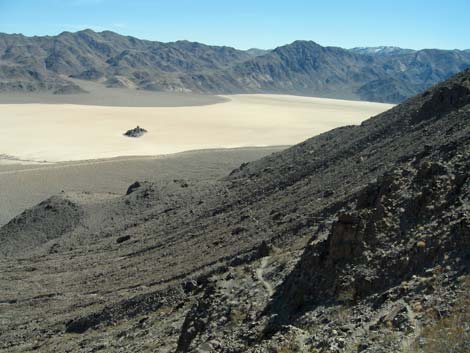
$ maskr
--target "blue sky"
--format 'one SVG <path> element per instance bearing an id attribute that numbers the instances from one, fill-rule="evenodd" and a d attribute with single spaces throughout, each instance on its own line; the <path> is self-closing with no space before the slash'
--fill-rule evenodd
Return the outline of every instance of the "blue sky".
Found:
<path id="1" fill-rule="evenodd" d="M 109 30 L 146 39 L 165 41 L 184 39 L 219 45 L 228 45 L 243 49 L 254 47 L 270 48 L 289 43 L 297 39 L 314 40 L 320 44 L 344 47 L 390 45 L 412 48 L 470 49 L 470 0 L 374 0 L 326 0 L 322 1 L 306 0 L 269 1 L 265 0 L 171 0 L 165 1 L 149 0 L 0 0 L 0 32 L 13 33 L 22 33 L 26 35 L 53 35 L 65 31 L 75 31 L 86 28 L 97 30 Z"/>

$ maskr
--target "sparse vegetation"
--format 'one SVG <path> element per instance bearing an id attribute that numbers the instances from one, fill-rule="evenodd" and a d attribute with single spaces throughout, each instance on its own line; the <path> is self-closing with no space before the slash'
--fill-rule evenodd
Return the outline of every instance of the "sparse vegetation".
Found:
<path id="1" fill-rule="evenodd" d="M 239 324 L 245 320 L 246 318 L 246 314 L 240 310 L 235 308 L 232 308 L 230 311 L 230 321 L 234 323 L 235 324 Z"/>
<path id="2" fill-rule="evenodd" d="M 300 348 L 298 344 L 294 341 L 290 341 L 286 342 L 281 346 L 278 347 L 273 350 L 274 353 L 292 353 L 299 352 L 300 350 Z"/>
<path id="3" fill-rule="evenodd" d="M 470 352 L 470 281 L 468 277 L 463 286 L 462 296 L 448 316 L 438 319 L 430 326 L 426 327 L 416 341 L 411 352 L 424 353 L 466 353 Z"/>

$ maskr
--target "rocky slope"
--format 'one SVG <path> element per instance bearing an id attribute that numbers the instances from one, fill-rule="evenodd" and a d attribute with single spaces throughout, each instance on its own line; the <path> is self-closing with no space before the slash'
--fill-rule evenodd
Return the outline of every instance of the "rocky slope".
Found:
<path id="1" fill-rule="evenodd" d="M 166 352 L 391 352 L 427 351 L 432 340 L 425 335 L 434 324 L 457 310 L 468 294 L 469 237 L 468 210 L 469 204 L 470 70 L 465 71 L 400 105 L 361 124 L 332 130 L 289 149 L 241 166 L 221 180 L 194 181 L 176 180 L 157 183 L 137 182 L 122 197 L 96 197 L 86 194 L 64 194 L 22 214 L 0 230 L 0 249 L 7 249 L 0 260 L 0 302 L 2 325 L 0 349 L 7 352 L 49 351 Z M 54 236 L 46 232 L 46 219 L 56 226 Z M 469 341 L 459 341 L 465 352 Z M 37 227 L 37 215 L 43 215 Z"/>
<path id="2" fill-rule="evenodd" d="M 470 52 L 455 50 L 422 50 L 416 51 L 390 47 L 345 49 L 334 47 L 323 47 L 311 41 L 299 41 L 268 51 L 254 49 L 243 51 L 228 47 L 212 46 L 186 41 L 167 43 L 149 41 L 121 35 L 108 31 L 97 33 L 90 29 L 74 33 L 65 32 L 53 37 L 27 37 L 20 35 L 0 34 L 0 91 L 27 91 L 48 90 L 57 94 L 82 92 L 79 86 L 67 78 L 73 78 L 102 82 L 105 86 L 164 91 L 211 93 L 281 93 L 387 102 L 399 102 L 470 66 Z"/>

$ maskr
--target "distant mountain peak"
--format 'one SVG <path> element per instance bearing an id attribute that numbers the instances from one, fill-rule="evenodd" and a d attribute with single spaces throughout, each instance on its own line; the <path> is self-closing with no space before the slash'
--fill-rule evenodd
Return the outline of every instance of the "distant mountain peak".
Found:
<path id="1" fill-rule="evenodd" d="M 246 52 L 255 57 L 267 54 L 270 50 L 261 49 L 257 48 L 251 48 L 247 50 L 246 51 Z"/>
<path id="2" fill-rule="evenodd" d="M 312 40 L 296 40 L 290 44 L 286 45 L 287 46 L 293 46 L 314 47 L 322 47 L 321 45 L 316 42 Z"/>
<path id="3" fill-rule="evenodd" d="M 90 28 L 86 28 L 81 30 L 80 30 L 75 33 L 100 33 Z M 111 32 L 110 30 L 109 32 Z"/>
<path id="4" fill-rule="evenodd" d="M 289 44 L 283 46 L 279 46 L 272 51 L 276 53 L 289 52 L 293 52 L 312 53 L 316 52 L 320 50 L 324 49 L 324 47 L 313 41 L 309 40 L 297 40 Z"/>
<path id="5" fill-rule="evenodd" d="M 415 52 L 415 50 L 403 48 L 395 46 L 377 46 L 375 47 L 356 47 L 349 50 L 351 51 L 359 54 L 374 55 L 388 55 L 403 54 L 407 54 Z"/>

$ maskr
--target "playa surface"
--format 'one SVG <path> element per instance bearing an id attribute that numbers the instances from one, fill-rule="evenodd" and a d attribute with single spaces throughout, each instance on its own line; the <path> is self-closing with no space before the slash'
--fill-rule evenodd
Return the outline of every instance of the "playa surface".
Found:
<path id="1" fill-rule="evenodd" d="M 295 144 L 315 135 L 340 126 L 358 124 L 372 116 L 389 109 L 392 105 L 387 104 L 293 96 L 260 94 L 256 95 L 235 95 L 220 97 L 222 103 L 198 106 L 156 106 L 132 107 L 42 103 L 18 104 L 0 104 L 0 163 L 10 163 L 14 160 L 33 162 L 55 162 L 85 160 L 126 156 L 151 156 L 176 153 L 190 150 L 257 146 L 290 145 Z M 140 138 L 125 138 L 122 133 L 138 125 L 149 132 Z"/>

